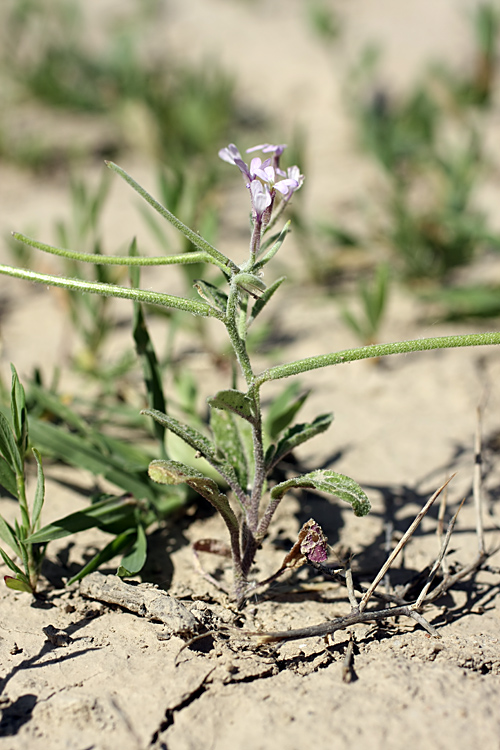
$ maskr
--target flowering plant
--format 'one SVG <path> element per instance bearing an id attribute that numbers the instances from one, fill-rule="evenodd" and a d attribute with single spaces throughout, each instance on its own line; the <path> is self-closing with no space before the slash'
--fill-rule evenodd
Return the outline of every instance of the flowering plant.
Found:
<path id="1" fill-rule="evenodd" d="M 265 144 L 249 149 L 248 154 L 260 150 L 266 158 L 253 156 L 247 164 L 233 143 L 219 152 L 221 159 L 238 168 L 244 177 L 251 201 L 252 230 L 247 260 L 240 266 L 183 223 L 155 199 L 119 166 L 109 162 L 108 166 L 119 175 L 161 216 L 168 221 L 196 247 L 194 252 L 158 257 L 114 257 L 81 253 L 44 244 L 17 233 L 13 235 L 23 243 L 49 253 L 85 262 L 137 266 L 206 263 L 216 266 L 223 274 L 227 286 L 220 288 L 200 278 L 194 284 L 201 299 L 174 296 L 161 292 L 49 275 L 0 264 L 0 272 L 11 276 L 82 292 L 119 297 L 216 319 L 225 327 L 238 369 L 232 382 L 208 399 L 210 410 L 209 435 L 154 407 L 141 412 L 178 436 L 210 464 L 220 477 L 220 483 L 193 466 L 166 458 L 153 461 L 149 467 L 150 477 L 156 482 L 171 485 L 186 484 L 210 502 L 221 515 L 229 534 L 229 546 L 219 545 L 217 550 L 231 557 L 233 572 L 232 596 L 240 606 L 255 587 L 251 572 L 258 547 L 264 539 L 277 508 L 285 494 L 292 489 L 307 488 L 330 494 L 349 503 L 358 517 L 368 513 L 370 505 L 366 494 L 353 479 L 330 470 L 317 470 L 275 483 L 271 473 L 282 459 L 303 443 L 326 430 L 332 422 L 332 414 L 322 414 L 311 422 L 290 424 L 304 400 L 298 398 L 287 410 L 287 418 L 279 420 L 272 431 L 266 431 L 261 403 L 261 389 L 265 383 L 323 367 L 371 357 L 436 348 L 500 343 L 500 332 L 431 338 L 370 346 L 317 355 L 255 372 L 247 345 L 248 332 L 255 320 L 285 281 L 283 276 L 267 286 L 263 277 L 264 269 L 280 249 L 290 229 L 289 221 L 275 235 L 270 232 L 304 180 L 297 166 L 282 170 L 279 160 L 286 146 Z M 278 573 L 305 560 L 320 565 L 326 557 L 326 543 L 318 526 L 312 520 L 300 532 L 299 539 Z M 44 541 L 38 533 L 37 542 Z"/>

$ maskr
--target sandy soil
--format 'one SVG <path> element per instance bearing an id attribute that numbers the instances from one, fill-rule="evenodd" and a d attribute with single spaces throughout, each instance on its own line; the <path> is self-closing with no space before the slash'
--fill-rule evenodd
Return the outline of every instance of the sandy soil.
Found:
<path id="1" fill-rule="evenodd" d="M 500 748 L 500 609 L 498 573 L 485 571 L 460 585 L 424 613 L 441 635 L 435 639 L 410 620 L 356 626 L 352 680 L 342 680 L 349 632 L 340 632 L 330 646 L 320 637 L 261 647 L 233 629 L 284 630 L 324 622 L 350 611 L 345 590 L 304 567 L 238 612 L 194 572 L 189 542 L 204 537 L 226 538 L 218 518 L 201 514 L 154 533 L 147 575 L 186 605 L 215 635 L 190 647 L 166 625 L 81 596 L 78 588 L 47 587 L 47 601 L 33 603 L 28 596 L 0 589 L 0 709 L 0 747 L 63 750 L 244 748 L 297 750 L 310 745 L 391 750 L 402 745 L 449 750 Z M 497 506 L 500 357 L 496 349 L 461 350 L 398 356 L 376 367 L 365 362 L 317 371 L 300 380 L 314 390 L 301 415 L 306 419 L 328 410 L 336 412 L 332 428 L 297 455 L 306 467 L 328 465 L 359 480 L 370 496 L 374 510 L 368 518 L 356 519 L 347 507 L 312 495 L 286 496 L 257 562 L 260 579 L 275 571 L 304 521 L 313 516 L 322 524 L 333 551 L 352 549 L 354 571 L 367 582 L 382 563 L 385 522 L 392 514 L 396 532 L 404 531 L 425 500 L 453 472 L 458 472 L 448 491 L 448 517 L 466 495 L 449 552 L 449 564 L 469 564 L 478 552 L 471 492 L 477 405 L 486 399 L 483 424 L 486 541 L 489 550 L 498 548 L 500 517 Z M 456 2 L 338 1 L 345 32 L 339 46 L 329 49 L 307 30 L 304 4 L 298 0 L 264 0 L 254 3 L 219 0 L 169 0 L 164 23 L 152 45 L 165 44 L 184 60 L 218 58 L 236 73 L 241 96 L 274 114 L 286 140 L 298 120 L 309 132 L 307 209 L 316 216 L 336 210 L 360 190 L 373 190 L 374 176 L 359 157 L 341 101 L 342 77 L 363 43 L 373 38 L 387 43 L 386 67 L 396 87 L 404 84 L 429 56 L 441 55 L 458 62 L 468 55 L 465 30 Z M 1 276 L 3 376 L 12 360 L 23 376 L 41 362 L 46 373 L 66 361 L 72 349 L 58 295 Z M 333 301 L 304 286 L 296 286 L 274 321 L 287 344 L 279 352 L 284 361 L 354 345 Z M 0 185 L 1 231 L 36 226 L 37 236 L 48 237 L 54 218 L 67 210 L 67 186 L 62 181 L 45 184 L 8 168 Z M 385 340 L 459 332 L 454 327 L 419 320 L 421 310 L 409 293 L 395 292 L 382 335 Z M 432 563 L 437 553 L 436 510 L 430 512 L 392 575 L 392 584 Z M 85 488 L 94 481 L 79 472 L 50 467 L 45 521 L 85 504 L 81 496 L 59 478 Z M 51 548 L 46 573 L 52 584 L 80 564 L 102 538 L 90 532 Z M 119 242 L 142 230 L 130 210 L 130 194 L 117 185 L 105 222 Z M 201 355 L 192 362 L 209 391 L 214 381 L 209 361 Z M 88 13 L 113 11 L 116 3 L 88 0 Z M 152 180 L 145 166 L 124 165 L 146 182 Z M 11 519 L 15 510 L 11 501 L 0 498 L 1 510 Z M 228 234 L 222 241 L 241 251 L 241 240 Z M 301 271 L 292 248 L 292 277 Z M 492 555 L 490 565 L 500 566 L 500 554 Z M 51 625 L 59 634 L 46 636 Z"/>

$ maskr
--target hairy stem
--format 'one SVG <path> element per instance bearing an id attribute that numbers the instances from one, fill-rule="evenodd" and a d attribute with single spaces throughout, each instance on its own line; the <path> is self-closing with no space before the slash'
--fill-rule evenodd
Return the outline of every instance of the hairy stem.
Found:
<path id="1" fill-rule="evenodd" d="M 370 358 L 376 358 L 389 355 L 447 348 L 500 344 L 500 332 L 488 332 L 480 334 L 471 334 L 426 338 L 392 343 L 371 345 L 307 358 L 286 364 L 277 366 L 264 371 L 255 378 L 255 386 L 260 387 L 263 383 L 296 375 L 315 369 Z"/>

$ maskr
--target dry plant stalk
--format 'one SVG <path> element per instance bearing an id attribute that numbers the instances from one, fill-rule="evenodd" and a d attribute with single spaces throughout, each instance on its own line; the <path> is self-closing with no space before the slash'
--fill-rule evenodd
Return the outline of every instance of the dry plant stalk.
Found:
<path id="1" fill-rule="evenodd" d="M 259 644 L 264 644 L 295 640 L 313 637 L 329 636 L 337 631 L 346 629 L 356 624 L 374 621 L 378 622 L 390 618 L 403 616 L 411 618 L 419 624 L 432 636 L 439 638 L 439 632 L 420 614 L 423 608 L 440 597 L 460 580 L 479 570 L 489 555 L 484 546 L 484 535 L 482 519 L 482 504 L 479 480 L 474 482 L 474 497 L 476 512 L 476 533 L 479 545 L 479 551 L 474 561 L 454 574 L 444 571 L 441 583 L 430 593 L 430 587 L 444 559 L 458 514 L 464 503 L 464 499 L 449 523 L 445 535 L 441 540 L 439 552 L 416 601 L 411 602 L 405 601 L 405 594 L 395 595 L 376 590 L 396 558 L 411 538 L 436 499 L 441 494 L 453 477 L 450 477 L 429 499 L 415 518 L 387 560 L 382 566 L 369 587 L 363 590 L 361 598 L 358 602 L 349 562 L 346 566 L 344 582 L 347 589 L 351 610 L 349 614 L 314 626 L 280 632 L 245 632 L 244 635 L 259 637 Z M 378 609 L 366 611 L 367 604 L 373 595 L 388 606 Z M 481 450 L 476 436 L 476 463 Z M 324 566 L 314 566 L 325 571 Z"/>

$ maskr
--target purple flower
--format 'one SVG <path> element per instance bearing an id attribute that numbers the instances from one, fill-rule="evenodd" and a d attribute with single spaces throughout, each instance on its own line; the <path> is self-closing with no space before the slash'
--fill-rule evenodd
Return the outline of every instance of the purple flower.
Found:
<path id="1" fill-rule="evenodd" d="M 235 144 L 229 144 L 229 146 L 220 150 L 218 154 L 220 158 L 230 164 L 238 166 L 241 172 L 250 180 L 251 178 L 249 169 L 247 165 L 243 160 L 241 155 Z"/>
<path id="2" fill-rule="evenodd" d="M 271 193 L 268 186 L 257 180 L 253 180 L 249 185 L 252 198 L 252 205 L 257 216 L 261 217 L 266 209 L 271 205 L 272 201 Z"/>
<path id="3" fill-rule="evenodd" d="M 289 168 L 286 173 L 279 168 L 279 158 L 287 146 L 283 144 L 276 145 L 268 144 L 263 144 L 247 149 L 247 154 L 260 149 L 263 153 L 270 153 L 274 156 L 263 160 L 259 157 L 253 157 L 249 165 L 245 162 L 235 144 L 231 144 L 219 151 L 219 157 L 226 162 L 238 167 L 247 181 L 247 186 L 250 190 L 254 215 L 257 220 L 261 220 L 266 209 L 268 213 L 267 222 L 269 220 L 275 195 L 278 191 L 286 202 L 290 199 L 294 191 L 300 188 L 304 179 L 297 166 Z"/>
<path id="4" fill-rule="evenodd" d="M 246 153 L 250 153 L 254 151 L 260 150 L 264 153 L 273 153 L 276 157 L 280 157 L 286 147 L 286 144 L 273 145 L 271 144 L 261 144 L 256 146 L 255 146 L 246 150 Z"/>

